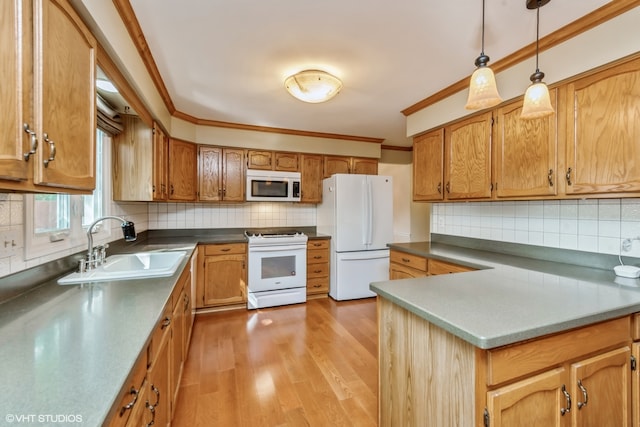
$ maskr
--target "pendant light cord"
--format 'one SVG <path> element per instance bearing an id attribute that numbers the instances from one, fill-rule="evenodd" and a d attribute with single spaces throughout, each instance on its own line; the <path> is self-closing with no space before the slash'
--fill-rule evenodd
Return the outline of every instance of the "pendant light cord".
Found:
<path id="1" fill-rule="evenodd" d="M 482 38 L 481 45 L 481 55 L 484 55 L 484 48 L 485 28 L 485 0 L 483 0 L 482 3 L 482 35 L 481 40 Z"/>
<path id="2" fill-rule="evenodd" d="M 539 51 L 539 16 L 540 6 L 541 0 L 538 0 L 536 9 L 537 13 L 537 20 L 536 41 L 536 73 L 540 72 L 539 71 L 538 59 Z"/>

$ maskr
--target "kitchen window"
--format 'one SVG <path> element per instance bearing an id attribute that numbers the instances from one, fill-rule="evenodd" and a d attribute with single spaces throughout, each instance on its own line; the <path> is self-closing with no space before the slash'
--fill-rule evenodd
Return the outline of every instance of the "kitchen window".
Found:
<path id="1" fill-rule="evenodd" d="M 98 129 L 96 140 L 96 187 L 92 195 L 46 194 L 25 195 L 25 260 L 54 254 L 58 255 L 62 251 L 76 252 L 85 248 L 87 244 L 86 229 L 95 219 L 109 214 L 108 209 L 110 205 L 108 198 L 110 177 L 109 170 L 111 141 L 109 135 Z M 107 239 L 110 235 L 110 227 L 94 227 L 94 241 Z"/>

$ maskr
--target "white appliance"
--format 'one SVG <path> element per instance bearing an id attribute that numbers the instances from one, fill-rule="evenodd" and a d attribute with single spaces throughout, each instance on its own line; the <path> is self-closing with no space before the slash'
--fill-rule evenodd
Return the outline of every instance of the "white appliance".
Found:
<path id="1" fill-rule="evenodd" d="M 289 172 L 260 170 L 248 169 L 246 175 L 246 201 L 270 201 L 299 202 L 301 195 L 301 189 L 300 184 L 301 180 L 301 176 L 300 172 Z"/>
<path id="2" fill-rule="evenodd" d="M 295 231 L 272 233 L 274 234 L 246 231 L 245 234 L 248 239 L 248 286 L 247 305 L 248 309 L 254 309 L 306 302 L 306 250 L 308 237 L 303 233 Z"/>
<path id="3" fill-rule="evenodd" d="M 377 295 L 369 290 L 369 283 L 389 279 L 389 250 L 387 246 L 393 239 L 393 203 L 392 176 L 337 174 L 323 180 L 323 202 L 317 206 L 317 232 L 331 236 L 330 295 L 335 300 L 345 300 L 372 297 Z"/>

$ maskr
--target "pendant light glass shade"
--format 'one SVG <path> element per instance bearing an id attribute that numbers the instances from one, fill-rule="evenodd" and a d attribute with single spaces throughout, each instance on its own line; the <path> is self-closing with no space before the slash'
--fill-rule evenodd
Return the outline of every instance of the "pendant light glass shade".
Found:
<path id="1" fill-rule="evenodd" d="M 318 70 L 305 70 L 285 78 L 285 87 L 290 94 L 299 100 L 310 103 L 319 103 L 327 101 L 339 93 L 342 87 L 342 83 L 340 79 L 324 71 Z"/>
<path id="2" fill-rule="evenodd" d="M 485 1 L 483 0 L 482 5 L 482 44 L 480 56 L 475 61 L 476 68 L 471 77 L 468 98 L 465 108 L 471 110 L 482 109 L 492 107 L 503 101 L 498 92 L 494 73 L 487 65 L 490 59 L 484 52 L 484 32 L 485 10 Z"/>
<path id="3" fill-rule="evenodd" d="M 527 0 L 527 8 L 532 8 L 535 6 L 537 13 L 536 55 L 536 71 L 529 77 L 532 83 L 525 92 L 522 110 L 520 119 L 535 119 L 548 116 L 555 112 L 551 104 L 549 91 L 547 86 L 543 81 L 545 74 L 539 70 L 538 62 L 539 50 L 539 8 L 551 0 Z"/>

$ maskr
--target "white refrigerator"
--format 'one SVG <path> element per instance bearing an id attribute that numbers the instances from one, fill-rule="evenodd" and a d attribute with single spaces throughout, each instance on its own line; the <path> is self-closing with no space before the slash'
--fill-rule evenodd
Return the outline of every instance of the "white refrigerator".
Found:
<path id="1" fill-rule="evenodd" d="M 393 241 L 393 200 L 392 177 L 388 176 L 347 174 L 336 174 L 323 180 L 323 202 L 317 206 L 317 232 L 331 236 L 330 285 L 329 296 L 336 300 L 345 300 L 372 297 L 377 295 L 369 290 L 369 283 L 377 281 L 388 280 L 389 260 L 389 251 L 387 244 Z"/>

